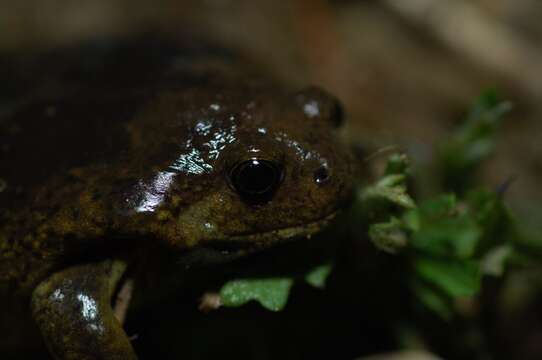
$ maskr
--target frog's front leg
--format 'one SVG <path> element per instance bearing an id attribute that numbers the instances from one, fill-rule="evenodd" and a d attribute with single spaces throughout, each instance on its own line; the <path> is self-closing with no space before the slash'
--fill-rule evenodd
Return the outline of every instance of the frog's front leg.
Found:
<path id="1" fill-rule="evenodd" d="M 32 309 L 34 318 L 50 351 L 56 359 L 62 360 L 75 359 L 138 359 L 122 327 L 115 317 L 111 305 L 111 298 L 117 284 L 125 269 L 125 264 L 119 261 L 108 260 L 104 262 L 75 266 L 54 274 L 38 286 L 35 290 L 32 297 Z"/>

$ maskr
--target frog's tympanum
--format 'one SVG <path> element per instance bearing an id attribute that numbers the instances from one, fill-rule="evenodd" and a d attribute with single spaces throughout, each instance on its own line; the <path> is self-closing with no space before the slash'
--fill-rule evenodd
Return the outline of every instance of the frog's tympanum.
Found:
<path id="1" fill-rule="evenodd" d="M 49 54 L 28 64 L 30 71 L 8 74 L 19 79 L 8 96 L 9 104 L 0 110 L 0 282 L 9 284 L 10 291 L 27 296 L 35 320 L 52 355 L 58 359 L 136 359 L 136 355 L 110 305 L 121 280 L 128 271 L 135 282 L 148 271 L 139 264 L 149 264 L 156 248 L 165 248 L 172 259 L 205 249 L 209 259 L 247 254 L 285 240 L 314 234 L 333 217 L 349 191 L 350 159 L 333 138 L 342 118 L 339 105 L 333 97 L 313 86 L 296 92 L 284 91 L 273 82 L 254 75 L 253 67 L 241 64 L 228 53 L 195 46 L 135 43 L 101 44 Z"/>

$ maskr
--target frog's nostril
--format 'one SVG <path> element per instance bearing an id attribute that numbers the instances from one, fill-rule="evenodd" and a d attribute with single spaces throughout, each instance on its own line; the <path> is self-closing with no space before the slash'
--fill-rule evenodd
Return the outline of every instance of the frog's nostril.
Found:
<path id="1" fill-rule="evenodd" d="M 314 175 L 314 180 L 318 185 L 322 185 L 326 183 L 329 180 L 330 176 L 328 168 L 325 166 L 320 166 L 319 168 L 315 170 Z"/>

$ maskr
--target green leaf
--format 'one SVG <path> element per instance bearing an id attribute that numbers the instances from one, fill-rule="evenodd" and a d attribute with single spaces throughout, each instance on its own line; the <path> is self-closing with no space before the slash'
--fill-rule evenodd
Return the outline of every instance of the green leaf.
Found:
<path id="1" fill-rule="evenodd" d="M 412 231 L 411 238 L 411 243 L 414 249 L 423 251 L 428 254 L 446 257 L 456 257 L 462 259 L 473 257 L 482 234 L 481 229 L 469 212 L 460 213 L 456 204 L 455 196 L 451 195 L 444 195 L 422 203 L 418 209 L 412 210 L 405 214 L 403 220 L 406 226 Z"/>
<path id="2" fill-rule="evenodd" d="M 419 250 L 422 250 L 433 255 L 444 256 L 450 256 L 465 259 L 472 257 L 474 255 L 478 241 L 481 236 L 481 231 L 475 222 L 467 216 L 461 216 L 456 218 L 452 218 L 440 219 L 437 223 L 425 222 L 420 228 L 420 230 L 414 233 L 411 240 L 413 247 Z"/>
<path id="3" fill-rule="evenodd" d="M 238 307 L 250 301 L 254 300 L 258 302 L 267 309 L 273 311 L 280 311 L 285 307 L 293 282 L 293 278 L 263 278 L 261 279 L 242 279 L 230 281 L 223 286 L 220 292 L 222 304 L 228 307 Z"/>
<path id="4" fill-rule="evenodd" d="M 393 204 L 406 209 L 411 209 L 416 207 L 415 203 L 407 192 L 407 187 L 401 184 L 405 181 L 404 175 L 386 175 L 374 185 L 366 188 L 361 195 L 361 201 L 381 201 Z"/>
<path id="5" fill-rule="evenodd" d="M 492 89 L 481 96 L 472 107 L 463 125 L 445 142 L 438 149 L 438 162 L 440 166 L 442 180 L 446 188 L 462 193 L 468 188 L 474 172 L 481 162 L 488 158 L 493 152 L 495 141 L 495 136 L 504 115 L 511 110 L 511 103 L 500 100 L 496 92 Z"/>
<path id="6" fill-rule="evenodd" d="M 314 287 L 322 289 L 325 287 L 326 280 L 331 272 L 332 268 L 332 264 L 323 264 L 313 269 L 305 275 L 305 281 Z"/>
<path id="7" fill-rule="evenodd" d="M 430 310 L 446 320 L 449 320 L 452 316 L 453 312 L 451 303 L 448 297 L 447 297 L 435 289 L 428 286 L 420 281 L 415 281 L 412 286 L 414 293 L 418 300 Z"/>
<path id="8" fill-rule="evenodd" d="M 392 217 L 389 222 L 372 224 L 369 229 L 369 236 L 374 245 L 379 249 L 386 252 L 394 254 L 407 246 L 408 242 L 407 235 L 404 230 L 404 226 L 402 222 L 396 218 Z"/>
<path id="9" fill-rule="evenodd" d="M 474 215 L 477 222 L 483 231 L 483 237 L 480 249 L 483 252 L 489 251 L 495 247 L 504 244 L 511 244 L 516 242 L 521 236 L 517 221 L 503 202 L 501 196 L 497 193 L 493 191 L 483 190 L 477 190 L 468 192 L 466 199 L 472 214 Z"/>
<path id="10" fill-rule="evenodd" d="M 425 256 L 418 256 L 414 264 L 416 272 L 420 278 L 434 285 L 452 297 L 467 297 L 474 296 L 480 290 L 481 282 L 481 274 L 479 262 L 472 260 L 463 261 L 454 259 L 441 259 Z"/>
<path id="11" fill-rule="evenodd" d="M 388 159 L 386 166 L 385 175 L 402 174 L 400 175 L 409 176 L 410 174 L 410 161 L 406 154 L 401 154 L 397 153 L 391 155 Z"/>
<path id="12" fill-rule="evenodd" d="M 483 257 L 481 267 L 484 274 L 498 277 L 503 275 L 506 263 L 512 254 L 513 248 L 508 245 L 502 245 L 495 248 L 490 251 Z"/>
<path id="13" fill-rule="evenodd" d="M 456 210 L 457 204 L 457 200 L 455 194 L 443 194 L 427 200 L 420 204 L 419 213 L 425 218 L 429 218 L 433 219 L 445 217 L 452 215 Z"/>
<path id="14" fill-rule="evenodd" d="M 385 176 L 384 176 L 380 179 L 378 181 L 375 185 L 375 187 L 380 188 L 389 188 L 396 187 L 400 186 L 403 187 L 405 182 L 406 182 L 406 176 L 403 174 L 390 174 Z"/>

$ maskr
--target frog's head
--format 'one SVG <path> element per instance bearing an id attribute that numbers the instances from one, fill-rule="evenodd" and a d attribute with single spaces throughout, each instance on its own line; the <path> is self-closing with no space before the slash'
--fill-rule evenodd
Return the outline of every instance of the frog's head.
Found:
<path id="1" fill-rule="evenodd" d="M 351 169 L 350 155 L 335 139 L 342 120 L 341 107 L 334 97 L 317 88 L 309 88 L 294 94 L 284 95 L 265 90 L 235 93 L 228 91 L 223 95 L 212 93 L 192 94 L 179 105 L 178 98 L 165 99 L 173 113 L 183 118 L 165 127 L 170 135 L 160 135 L 160 143 L 165 137 L 170 142 L 178 141 L 180 131 L 175 130 L 189 124 L 190 134 L 173 162 L 153 180 L 148 202 L 138 202 L 139 209 L 153 212 L 164 219 L 161 209 L 167 212 L 167 222 L 158 227 L 161 236 L 174 246 L 201 246 L 213 248 L 253 250 L 292 238 L 311 235 L 319 230 L 333 218 L 350 193 Z M 161 205 L 155 212 L 152 206 L 159 197 Z M 156 196 L 168 187 L 167 196 Z M 164 114 L 164 118 L 180 118 Z M 150 128 L 146 137 L 151 140 Z"/>
<path id="2" fill-rule="evenodd" d="M 310 88 L 288 96 L 251 95 L 251 101 L 246 101 L 246 94 L 235 99 L 209 100 L 204 108 L 210 109 L 205 116 L 198 112 L 199 120 L 193 122 L 195 136 L 190 141 L 189 155 L 176 165 L 189 173 L 191 165 L 197 174 L 188 174 L 179 198 L 191 199 L 182 209 L 176 219 L 176 229 L 182 233 L 182 238 L 190 245 L 214 246 L 218 248 L 255 249 L 288 239 L 314 234 L 332 219 L 350 192 L 351 170 L 351 156 L 336 141 L 336 133 L 342 122 L 342 113 L 340 105 L 334 97 L 317 88 Z"/>

